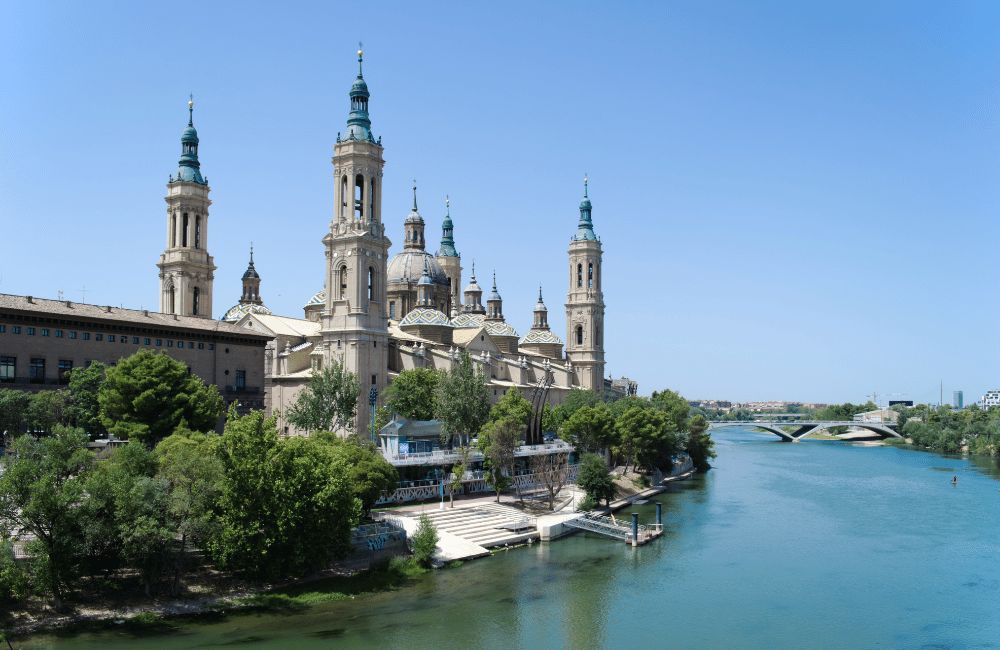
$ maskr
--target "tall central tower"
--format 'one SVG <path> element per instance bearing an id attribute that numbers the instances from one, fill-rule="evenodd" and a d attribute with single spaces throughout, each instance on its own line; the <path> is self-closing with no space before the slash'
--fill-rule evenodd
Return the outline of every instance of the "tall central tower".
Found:
<path id="1" fill-rule="evenodd" d="M 212 293 L 215 267 L 213 258 L 208 254 L 208 209 L 211 204 L 207 180 L 202 176 L 198 154 L 199 137 L 193 123 L 193 98 L 188 101 L 189 122 L 181 137 L 182 151 L 176 176 L 171 175 L 167 187 L 167 236 L 166 247 L 158 262 L 160 285 L 160 312 L 164 313 L 207 318 L 212 318 Z"/>
<path id="2" fill-rule="evenodd" d="M 356 422 L 357 432 L 366 433 L 369 423 L 369 392 L 373 386 L 382 394 L 387 384 L 387 359 L 388 337 L 386 306 L 386 284 L 387 256 L 391 241 L 386 237 L 381 215 L 381 198 L 384 161 L 382 144 L 373 137 L 368 110 L 369 91 L 362 73 L 363 51 L 358 49 L 359 72 L 350 90 L 351 107 L 345 136 L 338 135 L 332 160 L 335 186 L 334 197 L 335 210 L 328 234 L 323 238 L 326 260 L 326 301 L 321 317 L 321 329 L 324 364 L 339 359 L 358 379 L 361 387 Z"/>
<path id="3" fill-rule="evenodd" d="M 568 250 L 569 272 L 569 289 L 566 307 L 567 336 L 566 341 L 566 356 L 573 364 L 581 388 L 602 392 L 605 362 L 603 343 L 604 312 L 605 308 L 602 289 L 602 246 L 593 229 L 592 214 L 592 205 L 588 195 L 588 178 L 584 177 L 584 197 L 580 204 L 580 217 L 576 234 L 572 238 Z"/>

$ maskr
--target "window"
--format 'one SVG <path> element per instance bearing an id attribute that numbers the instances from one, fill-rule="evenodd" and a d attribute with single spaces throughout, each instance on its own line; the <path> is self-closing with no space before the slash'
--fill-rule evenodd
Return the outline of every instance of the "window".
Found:
<path id="1" fill-rule="evenodd" d="M 168 347 L 172 348 L 174 344 L 174 341 L 172 340 L 167 340 L 167 347 Z"/>
<path id="2" fill-rule="evenodd" d="M 12 333 L 15 334 L 21 334 L 21 327 L 19 326 L 13 326 L 12 329 Z"/>
<path id="3" fill-rule="evenodd" d="M 194 349 L 195 345 L 193 341 L 189 341 L 188 344 L 188 349 Z"/>
<path id="4" fill-rule="evenodd" d="M 193 290 L 192 315 L 199 316 L 200 302 L 200 290 L 197 286 Z"/>
<path id="5" fill-rule="evenodd" d="M 6 331 L 6 326 L 2 324 L 0 324 L 0 333 L 5 333 Z"/>
<path id="6" fill-rule="evenodd" d="M 374 178 L 370 181 L 369 204 L 369 218 L 374 220 L 375 216 L 375 184 L 376 182 Z"/>
<path id="7" fill-rule="evenodd" d="M 161 347 L 163 344 L 163 340 L 161 339 L 156 339 L 156 345 L 157 347 Z"/>
<path id="8" fill-rule="evenodd" d="M 576 286 L 578 287 L 582 287 L 582 264 L 578 264 L 577 267 L 577 279 Z"/>
<path id="9" fill-rule="evenodd" d="M 77 339 L 78 333 L 75 331 L 69 331 L 68 334 L 68 338 L 71 339 Z"/>
<path id="10" fill-rule="evenodd" d="M 116 338 L 115 335 L 111 334 L 109 334 L 107 338 L 107 341 L 110 343 L 114 343 Z"/>
<path id="11" fill-rule="evenodd" d="M 200 215 L 195 217 L 195 224 L 194 247 L 195 249 L 199 249 L 201 246 L 201 219 Z"/>
<path id="12" fill-rule="evenodd" d="M 377 376 L 373 374 L 371 377 L 371 383 L 372 385 L 376 385 L 377 381 Z"/>
<path id="13" fill-rule="evenodd" d="M 41 328 L 41 330 L 40 335 L 44 337 L 48 337 L 51 331 L 47 328 Z"/>
<path id="14" fill-rule="evenodd" d="M 209 350 L 215 350 L 215 344 L 213 343 L 209 343 Z"/>
<path id="15" fill-rule="evenodd" d="M 128 340 L 128 336 L 126 335 L 120 335 L 119 338 L 120 343 L 125 344 L 127 344 Z"/>
<path id="16" fill-rule="evenodd" d="M 82 340 L 90 340 L 91 336 L 90 332 L 85 332 L 81 334 Z"/>
<path id="17" fill-rule="evenodd" d="M 341 266 L 339 270 L 339 294 L 338 298 L 342 300 L 346 299 L 347 291 L 347 270 L 346 266 Z"/>
<path id="18" fill-rule="evenodd" d="M 375 271 L 373 267 L 369 267 L 368 274 L 368 301 L 375 301 Z"/>
<path id="19" fill-rule="evenodd" d="M 198 342 L 198 349 L 201 350 L 205 347 L 203 342 Z"/>
<path id="20" fill-rule="evenodd" d="M 187 248 L 188 244 L 188 239 L 189 217 L 188 213 L 184 213 L 182 219 L 182 246 Z"/>
<path id="21" fill-rule="evenodd" d="M 138 345 L 139 343 L 139 337 L 135 336 L 132 337 L 132 342 L 134 345 Z"/>
<path id="22" fill-rule="evenodd" d="M 144 338 L 144 345 L 149 346 L 151 343 L 151 339 L 149 338 Z"/>
<path id="23" fill-rule="evenodd" d="M 58 361 L 58 380 L 60 384 L 68 384 L 69 380 L 70 372 L 73 368 L 73 364 L 72 360 L 61 360 Z"/>
<path id="24" fill-rule="evenodd" d="M 27 327 L 27 335 L 32 336 L 34 336 L 36 331 L 34 327 Z"/>
<path id="25" fill-rule="evenodd" d="M 29 382 L 32 383 L 39 384 L 44 383 L 45 373 L 45 358 L 31 358 L 29 368 Z"/>
<path id="26" fill-rule="evenodd" d="M 389 306 L 389 318 L 391 319 L 395 319 L 395 301 L 390 301 Z"/>
<path id="27" fill-rule="evenodd" d="M 345 174 L 341 181 L 341 207 L 340 218 L 346 218 L 346 212 L 348 191 L 347 178 Z"/>
<path id="28" fill-rule="evenodd" d="M 178 348 L 183 349 L 184 347 L 184 342 L 180 340 L 177 341 L 177 346 Z"/>
<path id="29" fill-rule="evenodd" d="M 172 285 L 169 289 L 168 300 L 168 313 L 176 313 L 175 304 L 175 289 Z"/>
<path id="30" fill-rule="evenodd" d="M 583 328 L 581 324 L 576 327 L 576 341 L 577 345 L 583 345 Z"/>
<path id="31" fill-rule="evenodd" d="M 63 336 L 63 332 L 61 329 L 57 329 L 56 331 L 55 329 L 55 337 L 58 338 L 62 338 Z"/>
<path id="32" fill-rule="evenodd" d="M 16 357 L 10 356 L 0 356 L 0 382 L 5 383 L 13 383 L 15 379 L 16 365 Z"/>
<path id="33" fill-rule="evenodd" d="M 356 219 L 361 220 L 364 215 L 364 179 L 362 175 L 358 174 L 355 179 L 354 208 L 354 215 Z"/>
<path id="34" fill-rule="evenodd" d="M 588 288 L 593 288 L 594 273 L 593 262 L 588 263 Z"/>
<path id="35" fill-rule="evenodd" d="M 241 390 L 245 389 L 246 385 L 246 370 L 236 370 L 235 375 L 235 386 L 237 390 Z"/>
<path id="36" fill-rule="evenodd" d="M 170 248 L 176 247 L 176 213 L 171 215 L 170 224 Z"/>

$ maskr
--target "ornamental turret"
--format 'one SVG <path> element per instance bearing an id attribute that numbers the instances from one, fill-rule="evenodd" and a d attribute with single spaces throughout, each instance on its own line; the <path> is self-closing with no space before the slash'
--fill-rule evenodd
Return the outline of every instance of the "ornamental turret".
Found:
<path id="1" fill-rule="evenodd" d="M 475 262 L 473 261 L 470 283 L 464 290 L 464 305 L 463 310 L 465 313 L 478 314 L 485 314 L 486 310 L 482 304 L 482 297 L 483 291 L 477 282 L 475 272 Z"/>
<path id="2" fill-rule="evenodd" d="M 534 315 L 532 329 L 539 330 L 546 330 L 550 328 L 547 321 L 547 308 L 544 304 L 542 294 L 542 287 L 539 285 L 538 297 L 536 305 L 534 309 Z"/>
<path id="3" fill-rule="evenodd" d="M 449 297 L 446 313 L 450 315 L 461 311 L 462 302 L 461 295 L 462 268 L 460 255 L 456 249 L 454 239 L 454 226 L 450 214 L 450 200 L 446 195 L 446 214 L 442 223 L 442 236 L 439 249 L 436 256 L 437 262 L 447 277 Z"/>
<path id="4" fill-rule="evenodd" d="M 524 352 L 529 352 L 558 362 L 562 360 L 562 353 L 563 345 L 559 337 L 550 331 L 547 319 L 547 309 L 542 297 L 542 289 L 540 285 L 538 295 L 538 299 L 534 309 L 534 315 L 532 328 L 525 337 L 520 340 L 519 349 Z"/>
<path id="5" fill-rule="evenodd" d="M 188 101 L 189 120 L 181 138 L 182 151 L 176 176 L 170 175 L 167 187 L 167 221 L 166 246 L 158 262 L 160 286 L 160 309 L 162 313 L 208 318 L 212 317 L 212 297 L 215 266 L 213 258 L 207 252 L 208 235 L 209 187 L 201 172 L 198 155 L 199 137 L 193 123 L 193 96 Z"/>
<path id="6" fill-rule="evenodd" d="M 486 320 L 499 321 L 504 321 L 502 309 L 502 299 L 497 289 L 495 270 L 493 276 L 492 290 L 487 300 L 486 315 Z"/>
<path id="7" fill-rule="evenodd" d="M 265 306 L 260 294 L 260 287 L 261 279 L 255 267 L 253 253 L 253 244 L 250 248 L 250 257 L 248 266 L 242 277 L 243 291 L 239 302 L 227 311 L 221 320 L 232 322 L 237 322 L 248 313 L 270 315 L 271 311 Z"/>
<path id="8" fill-rule="evenodd" d="M 414 180 L 412 189 L 413 193 L 412 207 L 410 212 L 404 221 L 404 250 L 417 250 L 421 251 L 425 250 L 425 240 L 424 235 L 425 227 L 425 223 L 418 210 L 417 203 L 417 191 L 416 180 Z"/>

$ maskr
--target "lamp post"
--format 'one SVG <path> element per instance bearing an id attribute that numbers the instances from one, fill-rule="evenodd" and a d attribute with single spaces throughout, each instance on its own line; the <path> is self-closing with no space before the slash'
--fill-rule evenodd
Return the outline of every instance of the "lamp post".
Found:
<path id="1" fill-rule="evenodd" d="M 372 386 L 369 395 L 369 400 L 371 412 L 370 417 L 370 421 L 371 439 L 372 443 L 377 445 L 376 434 L 376 406 L 378 395 L 378 391 L 376 386 Z"/>

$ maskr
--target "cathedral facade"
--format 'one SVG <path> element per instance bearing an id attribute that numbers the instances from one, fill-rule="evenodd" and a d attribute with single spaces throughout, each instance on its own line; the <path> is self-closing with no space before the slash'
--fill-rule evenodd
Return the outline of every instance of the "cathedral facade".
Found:
<path id="1" fill-rule="evenodd" d="M 382 210 L 383 145 L 373 134 L 369 110 L 370 92 L 362 73 L 362 51 L 358 52 L 358 73 L 350 89 L 350 109 L 345 132 L 337 135 L 332 158 L 335 200 L 333 217 L 321 241 L 326 261 L 323 288 L 307 300 L 302 318 L 273 315 L 260 296 L 260 279 L 252 259 L 243 279 L 243 296 L 223 317 L 238 327 L 273 337 L 265 352 L 268 411 L 279 418 L 279 430 L 288 435 L 299 433 L 282 417 L 315 372 L 338 361 L 357 376 L 362 387 L 355 429 L 366 432 L 370 423 L 369 398 L 374 394 L 379 405 L 385 388 L 400 371 L 415 368 L 451 369 L 464 351 L 486 374 L 494 400 L 513 386 L 526 395 L 544 386 L 550 403 L 560 403 L 571 389 L 614 390 L 604 378 L 604 305 L 602 287 L 602 246 L 594 229 L 586 179 L 577 229 L 570 242 L 567 258 L 566 343 L 549 328 L 547 307 L 540 287 L 530 330 L 523 337 L 506 321 L 495 272 L 485 302 L 474 264 L 464 289 L 462 258 L 456 246 L 456 230 L 447 201 L 437 253 L 428 252 L 425 221 L 418 208 L 417 187 L 414 181 L 412 207 L 403 224 L 401 251 L 391 256 Z M 179 231 L 184 242 L 202 243 L 207 235 L 207 187 L 196 168 L 175 182 L 187 202 L 169 198 L 168 248 L 160 262 L 163 312 L 198 315 L 211 301 L 212 258 L 188 251 L 186 258 L 172 252 Z M 197 163 L 197 135 L 186 135 Z"/>

